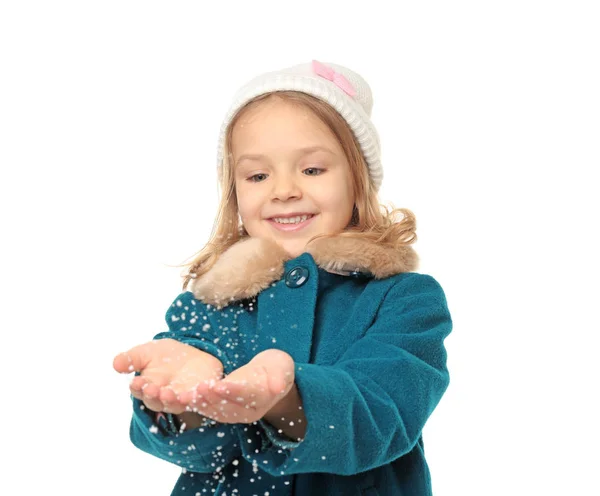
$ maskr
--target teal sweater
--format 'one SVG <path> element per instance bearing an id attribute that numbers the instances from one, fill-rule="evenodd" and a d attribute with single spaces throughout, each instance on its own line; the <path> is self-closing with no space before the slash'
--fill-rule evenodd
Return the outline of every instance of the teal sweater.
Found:
<path id="1" fill-rule="evenodd" d="M 444 339 L 451 332 L 452 324 L 444 292 L 432 276 L 409 272 L 378 280 L 360 273 L 347 276 L 330 273 L 318 267 L 309 252 L 285 263 L 285 275 L 255 298 L 237 301 L 219 310 L 196 299 L 190 291 L 179 294 L 166 313 L 167 330 L 154 338 L 172 338 L 211 353 L 222 361 L 226 374 L 248 363 L 257 353 L 273 347 L 286 351 L 294 358 L 296 379 L 307 421 L 306 437 L 300 442 L 291 442 L 264 421 L 253 424 L 223 424 L 179 433 L 171 415 L 158 419 L 135 398 L 130 432 L 131 442 L 140 449 L 183 468 L 171 495 L 260 496 L 322 495 L 431 496 L 431 479 L 424 452 L 422 429 L 449 385 Z"/>

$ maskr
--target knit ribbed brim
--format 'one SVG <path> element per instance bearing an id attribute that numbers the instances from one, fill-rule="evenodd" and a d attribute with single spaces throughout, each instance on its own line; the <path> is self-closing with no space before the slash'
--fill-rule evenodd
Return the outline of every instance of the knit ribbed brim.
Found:
<path id="1" fill-rule="evenodd" d="M 228 126 L 241 108 L 252 99 L 258 96 L 278 91 L 297 91 L 311 95 L 324 101 L 330 105 L 344 118 L 356 137 L 369 168 L 369 174 L 377 191 L 380 187 L 383 177 L 380 154 L 380 144 L 378 134 L 370 119 L 373 101 L 370 87 L 360 75 L 340 65 L 330 63 L 324 64 L 347 79 L 355 89 L 355 95 L 351 96 L 334 82 L 315 73 L 312 63 L 306 63 L 281 70 L 260 75 L 253 79 L 238 90 L 222 124 L 219 135 L 217 164 L 220 174 L 224 155 L 225 138 Z"/>

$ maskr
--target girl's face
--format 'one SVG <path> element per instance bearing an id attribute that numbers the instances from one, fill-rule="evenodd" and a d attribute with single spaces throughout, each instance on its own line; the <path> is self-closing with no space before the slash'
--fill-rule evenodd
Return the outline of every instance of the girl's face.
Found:
<path id="1" fill-rule="evenodd" d="M 238 121 L 232 131 L 232 148 L 236 195 L 240 215 L 245 228 L 250 236 L 271 239 L 278 243 L 294 258 L 304 252 L 306 244 L 314 235 L 329 234 L 343 230 L 351 220 L 354 203 L 354 195 L 349 164 L 338 141 L 329 128 L 310 111 L 277 98 L 272 98 L 246 112 Z"/>

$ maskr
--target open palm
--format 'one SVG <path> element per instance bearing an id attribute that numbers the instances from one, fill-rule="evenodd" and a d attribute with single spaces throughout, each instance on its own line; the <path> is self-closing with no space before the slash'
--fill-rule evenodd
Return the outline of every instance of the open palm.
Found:
<path id="1" fill-rule="evenodd" d="M 181 394 L 181 401 L 192 406 L 194 411 L 223 423 L 251 423 L 260 419 L 267 413 L 283 398 L 290 392 L 295 380 L 294 363 L 293 358 L 282 350 L 274 349 L 269 349 L 258 354 L 246 365 L 235 370 L 227 376 L 215 383 L 208 396 L 204 394 L 201 398 L 195 397 L 193 391 Z"/>
<path id="2" fill-rule="evenodd" d="M 186 392 L 193 391 L 195 395 L 203 393 L 208 397 L 210 389 L 223 377 L 223 365 L 217 358 L 194 347 L 172 339 L 161 339 L 137 346 L 126 352 L 116 356 L 113 362 L 113 366 L 116 371 L 122 373 L 137 372 L 141 373 L 130 382 L 130 393 L 136 398 L 144 402 L 147 407 L 156 412 L 168 412 L 178 414 L 188 410 L 187 403 L 180 401 L 181 395 Z"/>

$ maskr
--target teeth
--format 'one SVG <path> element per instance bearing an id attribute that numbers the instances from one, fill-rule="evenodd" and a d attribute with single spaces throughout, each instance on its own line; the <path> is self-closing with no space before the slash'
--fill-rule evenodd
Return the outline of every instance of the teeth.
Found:
<path id="1" fill-rule="evenodd" d="M 288 218 L 273 218 L 272 220 L 278 223 L 284 224 L 288 224 L 290 223 L 295 224 L 306 221 L 312 215 L 302 215 L 304 216 L 299 216 Z"/>

